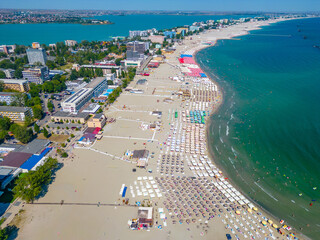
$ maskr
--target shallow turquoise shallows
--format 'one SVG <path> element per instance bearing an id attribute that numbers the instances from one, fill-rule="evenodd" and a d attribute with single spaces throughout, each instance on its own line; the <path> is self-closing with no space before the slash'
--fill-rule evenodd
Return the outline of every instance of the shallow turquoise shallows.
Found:
<path id="1" fill-rule="evenodd" d="M 250 17 L 247 15 L 226 15 L 204 16 L 188 16 L 166 15 L 128 15 L 126 16 L 105 16 L 95 17 L 98 19 L 106 19 L 116 23 L 111 25 L 91 25 L 69 24 L 0 24 L 0 44 L 20 44 L 29 45 L 33 42 L 37 42 L 47 44 L 59 42 L 69 39 L 78 41 L 87 40 L 109 40 L 113 37 L 118 36 L 129 36 L 129 30 L 144 30 L 153 28 L 160 29 L 170 28 L 187 24 L 191 24 L 196 21 L 201 21 L 222 19 L 226 18 L 231 19 L 238 19 L 242 17 Z"/>
<path id="2" fill-rule="evenodd" d="M 320 18 L 296 20 L 277 23 L 242 37 L 238 40 L 220 40 L 216 46 L 200 51 L 196 57 L 202 68 L 220 84 L 224 93 L 224 102 L 218 112 L 213 116 L 209 132 L 210 145 L 216 162 L 228 175 L 234 183 L 240 187 L 244 193 L 278 218 L 287 220 L 290 225 L 294 226 L 313 239 L 320 239 L 320 82 L 320 48 L 315 47 L 320 45 Z"/>

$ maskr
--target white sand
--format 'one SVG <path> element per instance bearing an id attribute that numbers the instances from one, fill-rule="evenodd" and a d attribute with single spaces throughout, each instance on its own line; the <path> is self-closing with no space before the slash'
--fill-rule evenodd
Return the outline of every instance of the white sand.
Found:
<path id="1" fill-rule="evenodd" d="M 184 104 L 179 97 L 170 95 L 173 91 L 177 91 L 182 87 L 180 83 L 172 81 L 168 78 L 180 75 L 179 69 L 164 63 L 148 77 L 136 76 L 135 81 L 129 86 L 145 90 L 144 94 L 134 94 L 123 92 L 116 102 L 106 111 L 106 115 L 117 119 L 116 123 L 108 125 L 104 128 L 104 137 L 88 149 L 73 149 L 76 158 L 64 160 L 65 166 L 57 172 L 56 180 L 49 187 L 48 193 L 37 202 L 42 203 L 59 203 L 62 199 L 66 203 L 84 203 L 97 204 L 88 206 L 52 205 L 26 205 L 25 220 L 18 233 L 18 239 L 79 239 L 215 239 L 225 239 L 225 234 L 231 232 L 222 221 L 226 217 L 216 217 L 208 223 L 207 233 L 204 233 L 203 222 L 188 224 L 184 223 L 173 225 L 168 219 L 167 226 L 161 230 L 153 228 L 149 231 L 133 231 L 128 229 L 127 220 L 137 217 L 137 208 L 125 206 L 97 206 L 98 202 L 109 204 L 121 204 L 119 192 L 122 184 L 133 185 L 138 176 L 161 176 L 156 170 L 158 157 L 165 151 L 160 144 L 166 141 L 172 120 L 168 119 L 169 113 L 182 108 Z M 272 22 L 272 21 L 260 23 L 246 23 L 232 26 L 226 29 L 214 30 L 197 36 L 193 36 L 193 40 L 185 40 L 183 45 L 178 46 L 176 52 L 167 58 L 169 63 L 178 65 L 177 58 L 181 51 L 202 48 L 201 42 L 228 38 L 245 34 L 249 31 Z M 136 165 L 123 161 L 125 151 L 136 149 L 147 149 L 151 152 L 155 152 L 154 157 L 149 159 L 149 167 L 154 171 L 149 175 L 146 170 L 138 169 L 136 173 L 131 171 Z M 163 112 L 161 130 L 154 134 L 152 130 L 144 130 L 140 128 L 141 123 L 150 123 L 156 121 L 157 117 L 149 114 L 154 110 L 159 110 Z M 136 87 L 136 79 L 147 78 L 148 84 Z M 163 102 L 164 97 L 171 97 L 174 101 L 168 104 Z M 193 176 L 191 171 L 186 167 L 186 176 Z M 162 200 L 156 199 L 158 207 L 162 207 Z M 127 196 L 131 198 L 128 188 Z M 274 236 L 279 236 L 273 230 Z M 265 227 L 266 233 L 270 232 Z M 155 93 L 151 94 L 155 88 Z M 132 198 L 129 203 L 133 203 Z M 200 236 L 203 231 L 204 235 Z"/>

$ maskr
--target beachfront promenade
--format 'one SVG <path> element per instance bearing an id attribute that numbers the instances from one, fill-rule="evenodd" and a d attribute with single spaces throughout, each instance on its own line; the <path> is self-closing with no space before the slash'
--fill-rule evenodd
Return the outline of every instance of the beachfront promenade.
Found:
<path id="1" fill-rule="evenodd" d="M 171 239 L 225 239 L 227 234 L 231 234 L 233 238 L 248 239 L 282 238 L 273 225 L 277 221 L 256 207 L 226 180 L 221 170 L 216 167 L 207 150 L 206 128 L 209 117 L 222 101 L 222 96 L 218 86 L 207 77 L 185 77 L 181 70 L 186 67 L 179 63 L 178 58 L 182 53 L 194 54 L 206 45 L 201 44 L 205 41 L 213 42 L 220 38 L 228 38 L 243 34 L 248 30 L 258 28 L 257 23 L 249 23 L 220 30 L 215 30 L 195 37 L 191 40 L 185 40 L 183 45 L 178 45 L 175 53 L 167 56 L 167 62 L 162 64 L 147 77 L 136 76 L 130 87 L 139 88 L 143 93 L 123 92 L 118 99 L 104 114 L 118 121 L 105 126 L 102 139 L 95 142 L 92 146 L 73 149 L 74 158 L 66 160 L 62 169 L 57 172 L 55 182 L 49 186 L 48 193 L 35 204 L 26 205 L 19 226 L 18 239 Z M 128 228 L 128 220 L 137 217 L 137 209 L 133 207 L 122 207 L 121 189 L 123 184 L 128 187 L 126 196 L 129 200 L 129 205 L 134 206 L 137 201 L 150 200 L 154 209 L 154 227 L 149 231 L 133 231 Z M 145 169 L 136 168 L 136 161 L 126 158 L 126 151 L 149 150 L 148 164 Z M 146 84 L 137 86 L 136 81 L 143 78 L 147 79 Z M 149 128 L 149 124 L 155 124 L 157 128 Z M 151 114 L 160 111 L 161 115 Z M 107 203 L 107 207 L 100 207 Z"/>

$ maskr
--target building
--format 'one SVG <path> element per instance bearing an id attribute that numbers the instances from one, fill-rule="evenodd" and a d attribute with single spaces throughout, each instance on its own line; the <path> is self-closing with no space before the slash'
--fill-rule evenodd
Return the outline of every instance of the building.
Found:
<path id="1" fill-rule="evenodd" d="M 47 67 L 45 66 L 40 66 L 42 67 L 29 68 L 22 71 L 23 77 L 25 79 L 29 81 L 27 82 L 31 82 L 37 84 L 41 84 L 45 81 L 50 79 L 49 75 L 49 71 Z"/>
<path id="2" fill-rule="evenodd" d="M 104 75 L 111 73 L 112 73 L 112 69 L 115 69 L 118 77 L 119 75 L 120 77 L 121 72 L 121 68 L 120 66 L 106 65 L 91 64 L 89 65 L 81 65 L 80 69 L 81 68 L 91 68 L 96 69 L 98 68 L 102 69 Z"/>
<path id="3" fill-rule="evenodd" d="M 41 47 L 39 43 L 37 42 L 33 42 L 32 44 L 32 48 L 35 49 L 37 49 Z"/>
<path id="4" fill-rule="evenodd" d="M 98 77 L 93 80 L 88 84 L 69 97 L 61 104 L 62 108 L 63 111 L 70 112 L 78 112 L 91 98 L 96 97 L 97 97 L 102 94 L 104 90 L 106 90 L 108 86 L 107 83 L 107 79 L 103 77 Z"/>
<path id="5" fill-rule="evenodd" d="M 32 48 L 30 48 L 26 50 L 29 64 L 34 65 L 36 63 L 42 63 L 40 64 L 45 65 L 47 60 L 47 55 L 45 49 L 40 48 L 36 49 Z"/>
<path id="6" fill-rule="evenodd" d="M 11 92 L 0 92 L 0 102 L 6 102 L 7 105 L 10 105 L 14 100 L 14 95 L 17 93 Z"/>
<path id="7" fill-rule="evenodd" d="M 8 184 L 16 177 L 21 173 L 21 169 L 20 168 L 5 166 L 1 166 L 0 169 L 0 183 L 1 189 L 5 189 Z"/>
<path id="8" fill-rule="evenodd" d="M 143 63 L 143 59 L 139 59 L 135 60 L 125 59 L 127 60 L 122 60 L 121 62 L 121 66 L 122 66 L 126 69 L 128 67 L 133 67 L 140 68 L 140 67 Z"/>
<path id="9" fill-rule="evenodd" d="M 60 111 L 58 112 L 57 112 L 51 116 L 51 120 L 52 120 L 55 122 L 67 122 L 65 121 L 72 122 L 77 122 L 84 123 L 89 119 L 90 115 L 89 113 L 81 113 L 73 114 L 75 113 L 65 112 Z"/>
<path id="10" fill-rule="evenodd" d="M 65 72 L 61 70 L 49 70 L 49 78 L 51 79 L 56 75 L 63 75 Z"/>
<path id="11" fill-rule="evenodd" d="M 95 116 L 90 119 L 89 120 L 87 123 L 89 128 L 98 128 L 102 129 L 105 126 L 106 122 L 106 118 L 104 114 L 102 113 L 98 114 L 95 115 Z"/>
<path id="12" fill-rule="evenodd" d="M 201 30 L 200 29 L 200 27 L 199 26 L 195 26 L 193 25 L 189 27 L 189 31 L 192 32 Z"/>
<path id="13" fill-rule="evenodd" d="M 15 90 L 21 92 L 25 92 L 29 91 L 30 88 L 29 87 L 28 81 L 23 79 L 0 79 L 0 81 L 4 83 L 4 89 L 10 89 Z"/>
<path id="14" fill-rule="evenodd" d="M 14 45 L 1 45 L 0 48 L 0 52 L 3 52 L 7 54 L 11 54 L 14 53 L 14 52 L 16 48 L 16 46 Z"/>
<path id="15" fill-rule="evenodd" d="M 141 31 L 137 30 L 139 31 L 135 30 L 137 31 L 129 31 L 129 36 L 130 38 L 137 37 L 141 37 L 148 36 L 148 32 L 146 31 Z"/>
<path id="16" fill-rule="evenodd" d="M 98 77 L 94 79 L 89 83 L 85 86 L 85 88 L 90 89 L 92 89 L 93 93 L 93 97 L 97 97 L 103 93 L 108 87 L 107 83 L 107 79 L 104 77 Z"/>
<path id="17" fill-rule="evenodd" d="M 189 29 L 186 27 L 180 27 L 182 28 L 177 28 L 176 30 L 177 34 L 181 34 L 183 36 L 187 33 Z"/>
<path id="18" fill-rule="evenodd" d="M 150 45 L 150 43 L 148 42 L 132 41 L 133 42 L 129 42 L 126 44 L 127 50 L 128 51 L 135 51 L 141 54 L 144 54 L 145 51 L 149 49 Z"/>
<path id="19" fill-rule="evenodd" d="M 14 78 L 14 76 L 15 70 L 11 69 L 7 69 L 3 70 L 4 74 L 5 72 L 6 78 L 10 79 Z"/>
<path id="20" fill-rule="evenodd" d="M 158 43 L 162 44 L 164 42 L 165 36 L 161 35 L 151 35 L 153 36 L 149 36 L 148 39 L 153 43 Z"/>
<path id="21" fill-rule="evenodd" d="M 163 32 L 163 33 L 166 38 L 172 38 L 176 36 L 176 32 L 174 31 L 167 31 Z"/>
<path id="22" fill-rule="evenodd" d="M 80 89 L 61 103 L 62 109 L 65 112 L 77 112 L 93 97 L 92 90 L 93 89 L 84 88 L 82 88 Z"/>
<path id="23" fill-rule="evenodd" d="M 151 207 L 139 207 L 138 212 L 138 222 L 144 226 L 142 227 L 152 227 L 153 225 L 153 208 Z"/>
<path id="24" fill-rule="evenodd" d="M 5 116 L 9 118 L 13 121 L 25 121 L 26 117 L 30 117 L 31 118 L 33 117 L 33 113 L 31 108 L 29 107 L 22 107 L 4 106 L 0 106 L 0 116 L 4 117 Z"/>
<path id="25" fill-rule="evenodd" d="M 65 40 L 65 45 L 68 46 L 75 46 L 77 43 L 77 41 L 73 40 Z"/>

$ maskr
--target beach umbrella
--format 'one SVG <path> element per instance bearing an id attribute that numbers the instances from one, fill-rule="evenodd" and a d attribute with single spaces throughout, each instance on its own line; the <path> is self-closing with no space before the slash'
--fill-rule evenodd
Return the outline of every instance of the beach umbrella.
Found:
<path id="1" fill-rule="evenodd" d="M 270 218 L 268 221 L 269 224 L 273 224 L 273 222 Z"/>
<path id="2" fill-rule="evenodd" d="M 273 227 L 277 229 L 279 227 L 275 224 L 272 224 Z"/>
<path id="3" fill-rule="evenodd" d="M 241 214 L 239 210 L 237 210 L 236 213 L 238 215 L 240 215 Z"/>
<path id="4" fill-rule="evenodd" d="M 266 226 L 267 222 L 265 221 L 263 221 L 261 222 L 263 226 Z"/>

